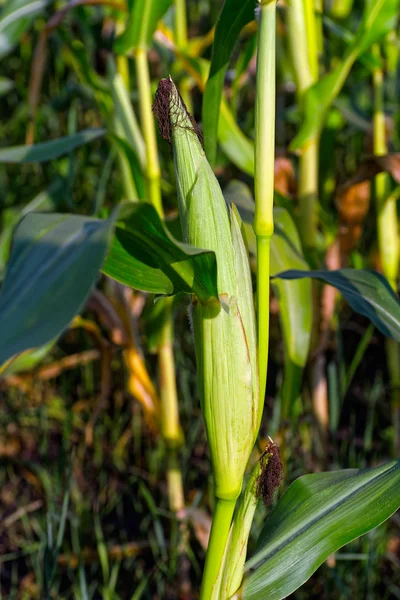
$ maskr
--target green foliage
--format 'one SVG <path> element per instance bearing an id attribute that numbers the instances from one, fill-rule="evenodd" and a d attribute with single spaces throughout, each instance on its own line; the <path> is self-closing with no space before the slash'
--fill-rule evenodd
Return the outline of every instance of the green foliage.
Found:
<path id="1" fill-rule="evenodd" d="M 285 347 L 285 374 L 283 388 L 284 408 L 283 412 L 286 418 L 290 403 L 299 395 L 302 372 L 307 360 L 309 351 L 312 317 L 312 307 L 311 284 L 307 279 L 297 280 L 297 285 L 286 280 L 274 278 L 272 282 L 279 304 L 281 321 Z M 308 269 L 308 265 L 303 256 L 299 236 L 294 223 L 288 211 L 283 208 L 274 208 L 274 219 L 275 227 L 271 242 L 271 254 L 270 259 L 272 276 L 288 269 Z M 250 251 L 256 256 L 256 241 L 252 226 L 254 215 L 254 202 L 248 187 L 240 182 L 231 182 L 225 190 L 225 197 L 228 203 L 233 203 L 237 206 L 245 223 L 245 228 Z"/>
<path id="2" fill-rule="evenodd" d="M 83 306 L 88 295 L 98 276 L 99 270 L 103 262 L 111 233 L 114 225 L 115 213 L 106 221 L 81 216 L 54 214 L 43 214 L 31 212 L 24 217 L 15 230 L 12 247 L 0 296 L 0 325 L 2 333 L 0 348 L 0 364 L 19 352 L 43 345 L 56 337 L 66 328 L 73 317 Z"/>
<path id="3" fill-rule="evenodd" d="M 216 159 L 217 137 L 220 107 L 225 73 L 228 67 L 232 52 L 242 28 L 254 18 L 255 7 L 253 0 L 225 0 L 216 25 L 210 69 L 203 99 L 203 126 L 206 152 L 209 162 L 213 165 Z"/>
<path id="4" fill-rule="evenodd" d="M 322 270 L 316 271 L 303 271 L 291 270 L 275 275 L 275 277 L 289 280 L 293 279 L 312 278 L 319 279 L 337 288 L 343 295 L 355 311 L 366 316 L 387 336 L 393 337 L 396 341 L 400 341 L 400 301 L 385 278 L 378 272 L 346 268 L 341 270 L 327 271 Z"/>
<path id="5" fill-rule="evenodd" d="M 280 600 L 293 592 L 306 581 L 328 556 L 346 544 L 380 524 L 400 507 L 400 462 L 391 462 L 373 469 L 335 471 L 328 473 L 317 473 L 301 477 L 292 484 L 266 521 L 259 538 L 257 552 L 246 564 L 242 596 L 244 600 Z"/>
<path id="6" fill-rule="evenodd" d="M 206 250 L 200 250 L 186 244 L 181 243 L 174 239 L 160 219 L 156 211 L 150 204 L 139 204 L 125 205 L 121 208 L 114 237 L 102 269 L 104 273 L 117 280 L 136 289 L 157 294 L 169 295 L 181 292 L 194 293 L 203 301 L 218 297 L 216 282 L 216 262 L 214 253 Z"/>
<path id="7" fill-rule="evenodd" d="M 49 0 L 8 0 L 3 7 L 0 16 L 0 60 L 10 53 L 19 42 L 22 34 L 28 30 L 36 16 L 42 13 L 49 3 Z"/>
<path id="8" fill-rule="evenodd" d="M 30 145 L 25 145 L 2 148 L 0 150 L 0 163 L 15 163 L 20 164 L 29 163 L 44 162 L 55 159 L 68 153 L 81 146 L 97 139 L 105 134 L 105 129 L 89 129 L 75 134 L 51 141 Z"/>
<path id="9" fill-rule="evenodd" d="M 197 596 L 204 564 L 197 541 L 204 544 L 213 487 L 221 498 L 238 496 L 244 470 L 254 472 L 233 513 L 236 500 L 218 502 L 201 599 L 225 600 L 240 587 L 234 598 L 282 598 L 296 591 L 296 599 L 399 595 L 400 581 L 387 541 L 398 538 L 398 519 L 356 542 L 352 541 L 385 520 L 400 506 L 399 462 L 390 462 L 376 469 L 359 469 L 400 455 L 400 312 L 394 275 L 390 283 L 371 269 L 384 269 L 385 250 L 397 257 L 384 231 L 398 229 L 393 182 L 386 174 L 392 211 L 384 225 L 376 259 L 376 212 L 388 205 L 383 194 L 379 207 L 360 206 L 375 194 L 358 195 L 352 187 L 367 172 L 361 155 L 370 152 L 377 119 L 390 154 L 381 161 L 397 181 L 399 139 L 397 84 L 399 0 L 335 1 L 316 14 L 313 3 L 296 0 L 279 4 L 277 35 L 277 115 L 273 106 L 274 60 L 266 60 L 274 48 L 275 21 L 263 37 L 253 1 L 111 0 L 52 2 L 45 0 L 0 0 L 1 113 L 0 183 L 5 196 L 0 215 L 0 368 L 1 375 L 0 458 L 7 465 L 0 477 L 0 513 L 4 508 L 0 586 L 4 597 L 23 597 L 34 571 L 33 597 L 89 597 L 98 592 L 106 598 L 168 598 L 191 582 L 190 595 Z M 171 74 L 202 130 L 208 159 L 218 163 L 215 174 L 224 185 L 228 211 L 188 115 L 177 115 L 176 95 L 173 102 L 175 155 L 154 136 L 150 102 L 158 80 Z M 267 517 L 259 499 L 262 482 L 269 480 L 257 459 L 268 434 L 280 442 L 286 483 L 306 472 L 350 466 L 358 469 L 299 476 Z M 252 289 L 257 265 L 253 189 L 272 198 L 273 182 L 275 189 L 271 252 L 262 263 L 263 284 Z M 283 174 L 277 161 L 273 177 L 272 146 L 259 161 L 259 142 L 271 140 L 275 122 L 279 152 L 292 148 L 304 154 L 299 160 L 285 156 Z M 347 309 L 345 324 L 334 290 L 313 284 L 312 278 L 336 287 L 354 310 L 373 321 L 369 329 Z M 263 351 L 270 350 L 266 403 L 253 374 L 268 365 L 255 350 L 260 338 Z M 269 336 L 256 336 L 254 305 L 270 318 Z M 295 59 L 316 84 L 294 92 L 293 81 L 300 82 Z M 301 13 L 304 36 L 288 21 L 292 7 Z M 262 37 L 264 56 L 257 76 L 255 48 Z M 46 142 L 12 148 L 12 140 L 34 139 Z M 303 585 L 333 551 L 336 559 Z M 84 309 L 84 317 L 59 340 L 74 316 Z M 297 227 L 308 220 L 301 238 L 314 272 L 303 254 Z M 255 95 L 265 129 L 255 126 Z M 274 1 L 262 12 L 276 18 Z M 261 436 L 253 448 L 263 409 Z M 269 214 L 260 226 L 272 231 Z M 350 541 L 352 546 L 343 554 L 336 551 Z M 327 134 L 316 147 L 329 116 Z M 178 205 L 186 242 L 182 244 Z M 186 321 L 190 301 L 192 332 Z M 156 302 L 153 295 L 176 296 Z M 180 440 L 169 434 L 171 421 Z M 239 40 L 243 27 L 251 38 Z M 276 296 L 269 302 L 270 282 Z M 242 575 L 248 546 L 250 557 Z M 375 324 L 387 338 L 376 335 Z"/>
<path id="10" fill-rule="evenodd" d="M 139 47 L 144 48 L 149 47 L 158 22 L 171 5 L 173 0 L 135 0 L 131 4 L 127 27 L 121 36 L 117 38 L 114 48 L 118 54 L 124 54 Z"/>
<path id="11" fill-rule="evenodd" d="M 369 49 L 372 44 L 376 43 L 395 27 L 400 5 L 399 0 L 367 0 L 365 6 L 362 20 L 352 43 L 348 46 L 344 58 L 327 74 L 305 91 L 304 98 L 304 120 L 298 133 L 291 145 L 291 151 L 303 150 L 307 143 L 319 136 L 324 125 L 328 110 L 340 92 L 352 66 L 359 56 Z"/>

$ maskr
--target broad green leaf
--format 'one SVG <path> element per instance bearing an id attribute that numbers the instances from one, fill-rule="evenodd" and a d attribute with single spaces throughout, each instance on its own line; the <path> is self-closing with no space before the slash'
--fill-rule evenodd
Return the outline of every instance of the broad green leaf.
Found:
<path id="1" fill-rule="evenodd" d="M 355 311 L 369 318 L 383 334 L 400 342 L 400 301 L 384 276 L 374 271 L 345 268 L 331 271 L 319 270 L 314 271 L 290 270 L 275 275 L 278 279 L 295 280 L 309 277 L 321 280 L 337 288 Z"/>
<path id="2" fill-rule="evenodd" d="M 400 5 L 399 0 L 366 0 L 362 20 L 352 43 L 348 46 L 343 60 L 339 62 L 335 68 L 307 90 L 304 95 L 304 121 L 297 135 L 290 146 L 292 151 L 303 149 L 310 141 L 318 137 L 323 127 L 328 110 L 340 92 L 347 77 L 355 61 L 364 52 L 374 43 L 381 39 L 395 27 Z"/>
<path id="3" fill-rule="evenodd" d="M 128 22 L 125 30 L 117 39 L 114 46 L 115 51 L 119 54 L 124 54 L 133 49 L 140 47 L 145 49 L 149 47 L 158 22 L 163 16 L 171 5 L 173 0 L 134 0 L 129 13 Z"/>
<path id="4" fill-rule="evenodd" d="M 203 100 L 203 109 L 202 118 L 206 153 L 209 161 L 212 165 L 216 162 L 216 155 L 219 114 L 225 73 L 228 67 L 232 52 L 242 28 L 254 18 L 255 5 L 253 0 L 225 0 L 216 25 L 209 76 L 206 85 Z"/>
<path id="5" fill-rule="evenodd" d="M 45 214 L 30 212 L 20 221 L 14 233 L 12 247 L 0 296 L 0 365 L 16 354 L 32 348 L 36 348 L 51 341 L 65 329 L 75 314 L 80 311 L 92 287 L 95 283 L 106 253 L 110 235 L 114 226 L 115 214 L 106 221 L 81 216 L 61 214 Z"/>
<path id="6" fill-rule="evenodd" d="M 70 152 L 75 149 L 97 139 L 105 134 L 105 130 L 101 129 L 87 129 L 76 134 L 50 141 L 31 145 L 25 145 L 10 147 L 0 148 L 0 163 L 16 163 L 20 164 L 27 163 L 44 162 L 55 159 Z"/>
<path id="7" fill-rule="evenodd" d="M 103 272 L 114 279 L 136 289 L 158 294 L 170 295 L 180 292 L 195 293 L 202 302 L 214 298 L 219 298 L 216 283 L 216 260 L 213 252 L 192 247 L 175 240 L 162 222 L 153 206 L 146 203 L 124 205 L 121 210 L 113 239 L 103 267 Z"/>
<path id="8" fill-rule="evenodd" d="M 303 369 L 307 361 L 310 343 L 312 320 L 312 307 L 311 282 L 305 279 L 297 281 L 297 286 L 293 287 L 294 282 L 273 279 L 272 283 L 279 303 L 281 324 L 283 333 L 285 350 L 285 372 L 282 393 L 282 418 L 288 418 L 291 404 L 299 394 Z M 284 208 L 274 208 L 275 231 L 271 241 L 271 274 L 274 275 L 286 269 L 294 268 L 304 270 L 308 269 L 308 265 L 302 254 L 299 236 L 291 216 Z M 249 189 L 244 183 L 236 181 L 231 183 L 225 188 L 224 193 L 227 202 L 235 204 L 238 208 L 245 225 L 245 229 L 250 251 L 256 255 L 256 240 L 252 225 L 254 217 L 254 202 Z"/>
<path id="9" fill-rule="evenodd" d="M 0 14 L 0 60 L 12 51 L 19 41 L 21 36 L 30 26 L 35 17 L 44 11 L 50 0 L 9 0 L 5 5 Z"/>
<path id="10" fill-rule="evenodd" d="M 309 578 L 328 556 L 346 544 L 369 531 L 389 518 L 400 507 L 400 461 L 393 461 L 373 469 L 348 470 L 306 475 L 296 480 L 289 488 L 267 519 L 258 541 L 256 554 L 246 563 L 244 582 L 241 589 L 233 598 L 242 598 L 246 600 L 279 600 L 286 597 L 297 589 Z"/>

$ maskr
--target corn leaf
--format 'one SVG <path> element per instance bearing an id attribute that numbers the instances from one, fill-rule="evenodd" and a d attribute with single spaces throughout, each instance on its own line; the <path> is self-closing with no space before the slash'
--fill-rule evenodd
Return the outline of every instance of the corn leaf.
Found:
<path id="1" fill-rule="evenodd" d="M 0 151 L 0 163 L 18 163 L 16 164 L 44 162 L 54 159 L 66 154 L 79 147 L 97 139 L 105 134 L 105 129 L 87 129 L 78 133 L 58 139 L 32 145 L 25 145 L 1 148 Z"/>
<path id="2" fill-rule="evenodd" d="M 369 531 L 389 518 L 400 506 L 400 461 L 392 461 L 374 469 L 348 470 L 312 474 L 301 477 L 292 484 L 266 521 L 257 544 L 259 550 L 245 565 L 245 578 L 241 597 L 245 600 L 279 600 L 289 595 L 304 583 L 328 556 L 346 544 Z"/>
<path id="3" fill-rule="evenodd" d="M 176 241 L 163 224 L 153 206 L 145 203 L 128 205 L 122 207 L 113 239 L 103 267 L 103 272 L 118 281 L 136 289 L 158 294 L 169 295 L 180 292 L 194 293 L 202 300 L 207 301 L 210 297 L 218 298 L 216 279 L 216 260 L 213 252 L 192 247 Z"/>
<path id="4" fill-rule="evenodd" d="M 218 132 L 218 140 L 224 153 L 232 162 L 236 166 L 241 170 L 249 175 L 254 176 L 254 144 L 252 140 L 245 135 L 236 122 L 225 99 L 222 97 L 219 109 Z M 210 63 L 206 59 L 200 58 L 195 58 L 183 53 L 184 58 L 183 65 L 189 74 L 194 77 L 201 90 L 205 85 L 207 80 L 210 67 Z"/>
<path id="5" fill-rule="evenodd" d="M 396 26 L 396 22 L 400 5 L 399 0 L 366 0 L 362 21 L 352 43 L 348 47 L 344 57 L 333 70 L 323 77 L 315 84 L 306 90 L 304 97 L 304 122 L 297 135 L 290 146 L 292 151 L 301 150 L 313 139 L 319 136 L 324 124 L 328 110 L 340 92 L 354 62 L 361 55 L 374 43 L 381 39 Z"/>
<path id="6" fill-rule="evenodd" d="M 46 344 L 59 335 L 68 325 L 74 315 L 80 311 L 92 287 L 95 283 L 104 258 L 116 215 L 111 216 L 107 221 L 86 217 L 62 214 L 44 214 L 31 212 L 27 214 L 19 223 L 14 233 L 12 247 L 0 296 L 0 364 L 19 352 Z"/>
<path id="7" fill-rule="evenodd" d="M 309 277 L 321 280 L 337 288 L 355 311 L 369 318 L 383 334 L 400 342 L 400 301 L 384 276 L 374 271 L 345 268 L 338 270 L 329 271 L 321 270 L 312 271 L 296 270 L 289 270 L 275 275 L 278 279 L 295 280 Z"/>
<path id="8" fill-rule="evenodd" d="M 23 206 L 19 205 L 4 210 L 2 214 L 3 222 L 2 230 L 0 233 L 0 280 L 2 280 L 9 253 L 11 243 L 14 230 L 18 223 L 24 216 L 30 212 L 54 212 L 60 209 L 61 205 L 66 201 L 66 191 L 68 188 L 66 180 L 61 177 L 57 177 L 48 187 L 37 195 L 28 203 Z"/>
<path id="9" fill-rule="evenodd" d="M 254 176 L 254 142 L 246 136 L 237 124 L 225 100 L 222 98 L 218 127 L 218 140 L 224 153 L 232 162 L 239 169 L 250 176 Z"/>
<path id="10" fill-rule="evenodd" d="M 225 0 L 216 25 L 209 76 L 206 85 L 203 101 L 203 112 L 202 116 L 206 154 L 211 165 L 215 164 L 216 156 L 217 138 L 220 106 L 222 97 L 222 92 L 225 73 L 229 64 L 232 52 L 242 28 L 249 22 L 254 19 L 255 6 L 253 0 Z"/>
<path id="11" fill-rule="evenodd" d="M 172 0 L 134 0 L 131 7 L 127 26 L 125 30 L 117 39 L 114 46 L 115 51 L 119 54 L 124 54 L 135 48 L 140 47 L 147 48 L 151 45 L 151 41 L 157 26 L 158 21 L 161 19 L 172 3 Z"/>
<path id="12" fill-rule="evenodd" d="M 19 41 L 22 34 L 29 29 L 35 16 L 43 12 L 49 1 L 47 0 L 9 0 L 5 5 L 1 12 L 0 19 L 0 60 L 12 51 Z"/>

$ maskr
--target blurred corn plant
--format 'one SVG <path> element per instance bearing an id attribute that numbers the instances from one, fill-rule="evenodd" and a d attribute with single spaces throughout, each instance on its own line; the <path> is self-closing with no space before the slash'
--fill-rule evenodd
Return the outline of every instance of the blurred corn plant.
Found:
<path id="1" fill-rule="evenodd" d="M 12 214 L 0 240 L 5 273 L 0 294 L 0 368 L 4 379 L 23 385 L 17 374 L 37 366 L 68 327 L 83 327 L 97 342 L 102 363 L 102 394 L 85 431 L 88 446 L 93 443 L 95 422 L 110 392 L 108 365 L 113 352 L 95 322 L 75 316 L 87 305 L 108 330 L 112 343 L 122 345 L 129 393 L 142 404 L 149 429 L 165 443 L 169 508 L 179 522 L 178 553 L 181 559 L 191 552 L 180 452 L 185 444 L 180 419 L 174 355 L 174 296 L 188 296 L 197 365 L 197 380 L 213 475 L 213 516 L 200 593 L 201 600 L 284 598 L 302 586 L 328 557 L 345 545 L 388 519 L 400 506 L 400 463 L 396 460 L 375 467 L 317 472 L 300 476 L 277 498 L 293 437 L 298 434 L 296 418 L 309 393 L 302 381 L 311 346 L 317 355 L 313 365 L 311 392 L 320 439 L 319 466 L 328 461 L 330 420 L 324 352 L 337 313 L 338 297 L 310 285 L 313 278 L 337 289 L 355 312 L 365 315 L 387 339 L 388 364 L 393 390 L 393 449 L 397 454 L 399 443 L 398 410 L 400 305 L 397 295 L 398 259 L 397 189 L 390 189 L 391 177 L 398 180 L 395 157 L 388 155 L 384 114 L 382 45 L 393 73 L 398 52 L 391 50 L 399 9 L 398 0 L 365 1 L 355 29 L 350 2 L 332 2 L 325 8 L 320 1 L 293 0 L 278 10 L 276 0 L 225 0 L 211 31 L 201 38 L 189 38 L 185 2 L 167 0 L 76 0 L 66 3 L 8 1 L 0 18 L 1 59 L 14 48 L 39 14 L 41 28 L 32 61 L 25 145 L 0 148 L 0 163 L 22 165 L 66 157 L 63 177 L 55 192 L 41 195 L 19 213 Z M 338 225 L 327 217 L 323 199 L 338 183 L 322 181 L 323 139 L 342 123 L 337 114 L 341 92 L 357 59 L 369 71 L 374 87 L 372 156 L 341 189 L 341 218 L 357 225 L 345 211 L 345 191 L 373 178 L 381 272 L 349 267 L 336 258 Z M 37 144 L 38 120 L 52 36 L 56 35 L 67 64 L 93 103 L 95 114 L 88 126 L 78 132 L 76 112 L 70 111 L 67 135 Z M 99 185 L 89 210 L 81 211 L 67 198 L 68 213 L 60 211 L 54 198 L 64 186 L 71 192 L 76 166 L 73 152 L 89 143 L 105 144 L 107 157 L 98 172 Z M 291 150 L 299 155 L 297 174 L 288 160 L 285 167 L 289 175 L 279 183 L 275 158 L 277 41 L 279 66 L 284 80 L 295 82 L 296 102 Z M 273 420 L 263 423 L 271 338 L 270 316 L 274 300 L 278 303 L 285 365 Z M 67 22 L 75 10 L 88 19 L 92 11 L 101 10 L 106 57 L 75 37 Z M 158 386 L 152 382 L 138 339 L 138 322 L 148 294 L 158 298 L 147 310 L 148 348 L 158 356 Z M 237 124 L 244 75 L 254 79 L 254 122 Z M 107 595 L 113 598 L 117 569 L 110 575 L 102 529 L 96 520 L 96 533 Z M 246 555 L 259 498 L 273 508 L 262 526 L 251 556 Z M 223 192 L 213 169 L 230 161 L 248 182 L 231 182 Z M 230 98 L 223 89 L 240 32 L 248 36 L 238 64 Z M 187 108 L 194 104 L 191 92 L 196 87 L 203 93 L 202 132 Z M 149 63 L 155 38 L 162 78 L 154 95 Z M 160 154 L 152 105 L 162 135 L 172 146 L 174 178 L 166 155 Z M 340 50 L 325 62 L 323 26 L 336 33 L 332 47 Z M 62 539 L 60 533 L 44 590 L 49 598 Z M 346 390 L 369 340 L 367 335 L 341 385 Z M 93 291 L 100 272 L 111 278 L 103 293 Z M 75 553 L 81 557 L 76 521 L 70 520 Z M 155 520 L 157 511 L 143 484 L 140 489 Z M 84 598 L 88 595 L 84 567 L 80 564 L 80 589 Z M 106 200 L 113 172 L 118 182 L 111 202 Z M 60 530 L 64 531 L 70 492 L 67 488 Z M 126 436 L 122 434 L 114 460 L 119 461 Z M 7 93 L 13 82 L 3 81 L 3 93 Z M 177 207 L 181 225 L 171 219 Z M 97 73 L 94 59 L 103 62 Z M 264 431 L 277 439 L 264 438 Z"/>

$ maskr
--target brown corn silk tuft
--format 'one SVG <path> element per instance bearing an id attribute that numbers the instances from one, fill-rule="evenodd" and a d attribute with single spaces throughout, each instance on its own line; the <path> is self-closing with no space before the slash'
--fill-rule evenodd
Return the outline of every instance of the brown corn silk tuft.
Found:
<path id="1" fill-rule="evenodd" d="M 275 490 L 278 488 L 282 480 L 283 474 L 283 469 L 278 446 L 272 441 L 267 444 L 267 445 L 263 453 L 260 458 L 261 468 L 261 473 L 257 480 L 256 497 L 262 497 L 264 505 L 268 507 L 272 504 Z"/>
<path id="2" fill-rule="evenodd" d="M 189 129 L 184 123 L 184 116 L 188 117 L 192 126 L 190 129 L 196 134 L 203 147 L 203 136 L 196 122 L 188 110 L 179 92 L 171 78 L 167 79 L 165 78 L 160 80 L 157 89 L 153 106 L 153 113 L 157 119 L 160 132 L 163 138 L 167 140 L 172 147 L 172 132 L 173 128 L 178 128 Z"/>

